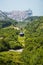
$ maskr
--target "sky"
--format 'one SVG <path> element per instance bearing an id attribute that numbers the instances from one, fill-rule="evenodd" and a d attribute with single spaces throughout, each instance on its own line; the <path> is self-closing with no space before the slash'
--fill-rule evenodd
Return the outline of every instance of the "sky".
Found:
<path id="1" fill-rule="evenodd" d="M 38 16 L 43 16 L 43 0 L 0 0 L 0 10 L 9 12 L 15 10 L 22 10 L 20 11 L 31 9 L 33 13 L 33 15 Z"/>

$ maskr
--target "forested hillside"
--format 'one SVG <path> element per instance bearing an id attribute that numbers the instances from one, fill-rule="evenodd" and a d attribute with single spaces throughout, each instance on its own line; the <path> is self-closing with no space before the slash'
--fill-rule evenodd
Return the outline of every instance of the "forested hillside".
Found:
<path id="1" fill-rule="evenodd" d="M 43 17 L 38 17 L 40 18 L 36 21 L 32 21 L 32 22 L 27 24 L 26 28 L 25 37 L 26 35 L 25 43 L 25 47 L 22 53 L 22 60 L 24 63 L 24 65 L 43 65 Z"/>
<path id="2" fill-rule="evenodd" d="M 38 17 L 34 18 L 36 17 L 32 17 L 32 18 L 31 22 L 29 19 L 27 19 L 20 23 L 21 22 L 17 22 L 13 20 L 9 21 L 11 22 L 10 27 L 8 23 L 8 26 L 1 27 L 0 30 L 0 65 L 43 65 L 43 16 L 39 16 L 41 17 L 36 18 Z M 16 52 L 13 50 L 18 50 L 19 49 L 23 49 L 23 51 L 21 52 L 16 51 Z M 20 36 L 20 32 L 23 32 L 24 34 L 24 36 Z M 3 23 L 4 25 L 5 20 Z M 1 26 L 2 21 L 0 24 Z M 25 21 L 28 20 L 28 22 Z M 17 29 L 18 27 L 19 29 L 20 30 Z M 14 51 L 9 51 L 12 50 Z"/>
<path id="3" fill-rule="evenodd" d="M 15 20 L 11 19 L 6 19 L 8 20 L 0 20 L 0 28 L 4 28 L 12 25 L 15 26 L 17 26 L 15 25 L 19 23 Z"/>

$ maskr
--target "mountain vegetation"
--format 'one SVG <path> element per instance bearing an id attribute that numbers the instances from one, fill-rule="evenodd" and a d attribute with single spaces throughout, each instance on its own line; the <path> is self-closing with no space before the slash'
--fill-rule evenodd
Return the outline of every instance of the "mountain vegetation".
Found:
<path id="1" fill-rule="evenodd" d="M 22 55 L 22 60 L 24 63 L 24 65 L 43 65 L 43 17 L 39 17 L 39 18 L 36 22 L 35 20 L 30 23 L 27 24 L 26 28 L 25 37 L 26 35 L 25 43 L 25 47 L 21 55 Z"/>
<path id="2" fill-rule="evenodd" d="M 21 22 L 17 22 L 17 21 L 11 19 L 8 21 L 9 20 L 5 21 L 1 21 L 0 19 L 0 65 L 43 65 L 43 16 L 40 16 L 38 17 L 35 16 L 33 17 L 28 18 Z M 23 49 L 23 51 L 21 52 L 16 51 L 16 52 L 13 50 L 20 50 L 18 49 Z M 24 37 L 20 36 L 20 32 L 23 32 L 24 34 L 24 36 L 22 36 Z M 20 30 L 17 29 L 18 27 L 19 29 Z M 9 51 L 12 50 L 14 51 Z"/>

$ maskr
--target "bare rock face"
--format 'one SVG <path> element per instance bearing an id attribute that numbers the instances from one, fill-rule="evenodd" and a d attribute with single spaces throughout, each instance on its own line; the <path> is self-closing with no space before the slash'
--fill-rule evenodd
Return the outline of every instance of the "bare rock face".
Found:
<path id="1" fill-rule="evenodd" d="M 32 10 L 28 9 L 30 10 L 22 11 L 14 11 L 16 10 L 9 12 L 2 12 L 0 9 L 0 20 L 4 20 L 9 18 L 19 21 L 21 21 L 27 18 L 28 17 L 32 16 Z"/>
<path id="2" fill-rule="evenodd" d="M 28 17 L 32 16 L 32 10 L 28 9 L 30 10 L 22 11 L 14 11 L 7 13 L 7 15 L 8 17 L 18 21 L 21 21 L 27 18 Z"/>

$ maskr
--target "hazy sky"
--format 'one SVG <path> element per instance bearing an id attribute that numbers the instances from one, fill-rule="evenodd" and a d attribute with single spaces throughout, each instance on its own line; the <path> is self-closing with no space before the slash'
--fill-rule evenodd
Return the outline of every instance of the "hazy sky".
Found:
<path id="1" fill-rule="evenodd" d="M 19 10 L 26 10 L 31 9 L 33 11 L 33 15 L 43 15 L 43 0 L 0 0 L 0 10 L 5 11 L 6 11 Z"/>

